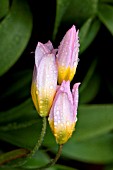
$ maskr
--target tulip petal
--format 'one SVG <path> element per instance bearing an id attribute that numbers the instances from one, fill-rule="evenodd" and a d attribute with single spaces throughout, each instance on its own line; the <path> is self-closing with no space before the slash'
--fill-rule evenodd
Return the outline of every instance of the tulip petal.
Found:
<path id="1" fill-rule="evenodd" d="M 73 25 L 71 29 L 68 30 L 62 40 L 58 49 L 57 59 L 58 71 L 58 83 L 61 84 L 63 80 L 69 81 L 68 80 L 72 81 L 71 80 L 73 79 L 75 72 L 76 74 L 76 69 L 78 62 L 79 43 L 78 38 L 78 30 L 76 33 L 76 29 L 74 25 Z"/>
<path id="2" fill-rule="evenodd" d="M 40 62 L 44 55 L 47 54 L 51 53 L 53 49 L 52 43 L 49 41 L 45 44 L 44 44 L 40 42 L 39 41 L 35 51 L 35 63 L 38 69 L 38 67 Z"/>
<path id="3" fill-rule="evenodd" d="M 70 84 L 69 80 L 68 82 L 63 81 L 62 85 L 59 87 L 54 100 L 49 116 L 49 123 L 54 135 L 56 139 L 56 142 L 60 144 L 64 144 L 71 136 L 74 129 L 75 123 L 75 121 L 73 115 L 73 108 L 72 95 L 70 89 Z"/>
<path id="4" fill-rule="evenodd" d="M 37 75 L 36 66 L 34 66 L 33 77 L 31 88 L 31 93 L 32 99 L 37 111 L 39 112 L 38 103 L 37 93 L 36 80 Z"/>
<path id="5" fill-rule="evenodd" d="M 45 115 L 47 116 L 49 111 L 52 104 L 53 99 L 56 91 L 57 85 L 57 70 L 55 61 L 55 57 L 54 54 L 48 54 L 47 56 L 46 54 L 44 58 L 43 56 L 43 58 L 40 62 L 39 68 L 38 69 L 37 80 L 36 85 L 37 83 L 38 95 L 39 107 L 39 111 L 41 116 Z"/>
<path id="6" fill-rule="evenodd" d="M 76 122 L 77 117 L 76 119 L 77 113 L 78 103 L 79 93 L 78 95 L 78 90 L 80 83 L 76 83 L 76 85 L 75 83 L 72 90 L 73 100 L 74 104 L 73 102 L 74 107 L 73 105 L 74 109 L 74 116 Z"/>
<path id="7" fill-rule="evenodd" d="M 59 64 L 66 67 L 66 68 L 71 64 L 72 54 L 74 48 L 76 36 L 76 31 L 75 26 L 72 26 L 72 28 L 68 30 L 62 40 L 58 49 L 58 56 L 57 54 L 58 63 L 61 63 Z"/>

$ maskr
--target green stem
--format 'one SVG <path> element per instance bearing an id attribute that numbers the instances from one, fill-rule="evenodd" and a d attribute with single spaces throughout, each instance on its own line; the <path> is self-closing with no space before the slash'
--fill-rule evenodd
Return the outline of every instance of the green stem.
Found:
<path id="1" fill-rule="evenodd" d="M 24 165 L 29 159 L 33 157 L 33 156 L 39 148 L 40 147 L 42 143 L 46 132 L 47 122 L 46 117 L 43 117 L 43 122 L 41 134 L 39 139 L 32 151 L 28 154 L 25 160 L 26 161 L 21 161 L 16 164 L 12 165 L 12 167 L 18 167 Z"/>
<path id="2" fill-rule="evenodd" d="M 52 166 L 56 163 L 59 158 L 61 154 L 63 145 L 59 145 L 58 151 L 54 159 L 44 166 L 37 168 L 37 170 L 43 170 Z"/>
<path id="3" fill-rule="evenodd" d="M 42 143 L 46 132 L 46 128 L 47 124 L 46 117 L 43 117 L 43 125 L 40 137 L 34 148 L 28 156 L 28 159 L 32 157 L 36 152 L 38 150 Z"/>
<path id="4" fill-rule="evenodd" d="M 28 154 L 28 150 L 24 149 L 15 149 L 17 150 L 10 151 L 6 153 L 1 154 L 0 157 L 0 166 L 4 164 L 5 163 L 9 162 L 18 158 L 20 158 L 24 157 Z"/>

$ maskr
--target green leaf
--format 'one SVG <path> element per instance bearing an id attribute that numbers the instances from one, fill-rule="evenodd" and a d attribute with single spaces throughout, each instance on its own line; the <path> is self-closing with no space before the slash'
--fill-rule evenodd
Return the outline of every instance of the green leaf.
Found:
<path id="1" fill-rule="evenodd" d="M 99 6 L 98 15 L 100 19 L 103 23 L 108 29 L 111 33 L 113 36 L 113 6 L 108 5 L 104 4 L 100 4 Z"/>
<path id="2" fill-rule="evenodd" d="M 1 167 L 0 166 L 1 170 L 20 170 L 20 168 L 7 167 Z"/>
<path id="3" fill-rule="evenodd" d="M 80 104 L 85 104 L 90 102 L 95 98 L 98 93 L 100 86 L 100 76 L 98 74 L 94 74 L 92 78 L 91 76 L 91 78 L 87 85 L 86 89 L 84 89 L 84 90 L 80 95 Z"/>
<path id="4" fill-rule="evenodd" d="M 0 19 L 2 19 L 7 13 L 9 9 L 9 0 L 0 0 Z"/>
<path id="5" fill-rule="evenodd" d="M 80 36 L 80 52 L 81 54 L 84 50 L 85 52 L 85 49 L 89 46 L 96 36 L 99 30 L 100 26 L 100 21 L 96 18 L 89 18 L 89 19 L 85 21 L 85 22 L 80 29 L 79 38 Z"/>
<path id="6" fill-rule="evenodd" d="M 75 139 L 77 142 L 82 141 L 87 139 L 92 138 L 99 135 L 104 134 L 108 132 L 113 129 L 113 105 L 80 105 L 78 109 L 78 121 L 76 126 L 76 130 L 74 133 L 72 138 L 76 137 L 75 138 Z M 0 137 L 1 139 L 21 147 L 29 148 L 33 148 L 33 147 L 37 141 L 38 137 L 39 133 L 40 135 L 42 124 L 41 126 L 42 122 L 39 118 L 38 120 L 37 114 L 36 112 L 33 114 L 31 109 L 26 110 L 26 109 L 30 104 L 29 102 L 28 105 L 25 105 L 25 111 L 24 108 L 24 104 L 20 111 L 18 110 L 16 110 L 15 114 L 20 112 L 21 116 L 22 116 L 23 114 L 23 118 L 21 117 L 21 120 L 19 117 L 18 123 L 18 127 L 20 128 L 14 128 L 12 131 L 10 128 L 5 130 L 0 130 Z M 44 145 L 49 146 L 51 147 L 56 145 L 56 143 L 51 131 L 49 127 L 48 128 L 47 133 L 45 137 Z M 35 119 L 38 121 L 34 124 L 32 124 L 26 127 L 27 126 L 19 126 L 19 120 L 23 121 L 23 123 L 26 121 L 30 121 L 34 120 Z M 22 111 L 23 109 L 23 113 Z"/>
<path id="7" fill-rule="evenodd" d="M 105 168 L 102 170 L 113 170 L 113 163 L 109 164 L 103 167 Z"/>
<path id="8" fill-rule="evenodd" d="M 22 53 L 26 46 L 30 37 L 32 28 L 32 19 L 29 7 L 26 0 L 14 0 L 12 5 L 11 10 L 7 16 L 0 24 L 0 39 L 2 43 L 1 42 L 0 51 L 0 75 L 2 75 L 15 63 Z"/>
<path id="9" fill-rule="evenodd" d="M 80 91 L 80 103 L 85 104 L 83 103 L 87 103 L 91 101 L 92 101 L 97 94 L 100 86 L 100 78 L 99 74 L 95 73 L 95 69 L 97 64 L 97 60 L 94 60 L 91 65 L 82 83 L 81 82 Z"/>
<path id="10" fill-rule="evenodd" d="M 113 105 L 82 105 L 84 106 L 79 106 L 78 113 L 78 121 L 76 126 L 76 130 L 73 134 L 73 139 L 75 135 L 76 142 L 77 141 L 81 141 L 90 138 L 106 133 L 113 129 L 113 122 L 112 124 L 113 116 L 112 112 L 113 108 Z M 41 130 L 41 124 L 42 124 L 41 120 L 38 119 L 36 123 L 35 123 L 30 126 L 26 127 L 22 127 L 22 128 L 4 131 L 5 130 L 0 131 L 0 138 L 4 140 L 12 143 L 19 146 L 23 147 L 32 148 L 36 142 Z M 50 130 L 50 128 L 49 127 L 46 135 L 44 144 L 47 145 L 51 146 L 55 146 L 55 140 Z M 19 111 L 23 113 L 23 122 L 25 122 L 29 117 L 30 121 L 34 119 L 29 116 L 27 117 L 26 111 L 24 116 L 24 110 L 21 110 Z M 33 116 L 37 116 L 37 114 L 33 114 Z M 25 116 L 26 114 L 26 118 Z"/>
<path id="11" fill-rule="evenodd" d="M 10 108 L 14 106 L 16 102 L 16 101 L 23 100 L 30 96 L 30 88 L 31 84 L 32 74 L 31 70 L 26 70 L 18 72 L 12 74 L 11 76 L 10 74 L 10 79 L 7 78 L 1 81 L 1 86 L 2 86 L 5 88 L 0 89 L 0 100 L 1 106 L 3 106 L 5 102 L 5 109 L 6 107 L 6 106 L 10 104 Z M 5 87 L 4 86 L 4 82 L 7 82 L 8 86 Z M 9 102 L 11 98 L 14 99 L 14 103 L 13 101 L 12 103 Z"/>
<path id="12" fill-rule="evenodd" d="M 39 115 L 37 114 L 35 109 L 33 109 L 33 104 L 31 100 L 32 99 L 29 99 L 27 100 L 18 106 L 11 109 L 5 112 L 0 112 L 0 123 L 6 123 L 11 122 L 15 120 L 19 120 L 17 119 L 22 120 L 23 118 L 23 121 L 25 117 L 26 119 L 24 120 L 27 120 L 31 118 L 32 117 L 34 119 Z"/>
<path id="13" fill-rule="evenodd" d="M 106 133 L 113 129 L 113 105 L 80 105 L 78 109 L 78 121 L 76 127 L 75 136 L 77 141 L 83 140 L 99 135 Z"/>
<path id="14" fill-rule="evenodd" d="M 63 16 L 68 6 L 71 1 L 72 0 L 57 0 L 56 3 L 56 15 L 54 29 L 53 35 L 53 39 L 55 39 L 56 33 L 57 35 L 58 28 L 62 19 Z"/>
<path id="15" fill-rule="evenodd" d="M 38 151 L 34 156 L 27 161 L 28 162 L 24 164 L 26 165 L 22 166 L 28 169 L 35 168 L 37 168 L 43 166 L 50 162 L 50 159 L 47 154 L 42 151 Z M 50 167 L 50 168 L 47 169 L 49 170 L 55 170 L 54 167 Z"/>
<path id="16" fill-rule="evenodd" d="M 41 120 L 38 120 L 37 124 L 35 124 L 29 127 L 19 129 L 15 130 L 10 130 L 6 132 L 2 131 L 0 131 L 0 137 L 1 139 L 11 143 L 14 145 L 24 148 L 30 149 L 34 149 L 33 148 L 35 145 L 40 135 L 41 130 L 41 126 L 42 122 Z"/>
<path id="17" fill-rule="evenodd" d="M 112 130 L 113 128 L 113 105 L 80 105 L 78 108 L 78 120 L 76 125 L 75 130 L 72 136 L 71 141 L 74 137 L 76 142 L 87 140 L 94 137 L 104 134 Z M 53 139 L 54 138 L 50 135 L 52 134 L 48 131 L 47 130 L 47 135 L 46 133 L 44 144 L 51 147 L 55 145 L 55 141 L 51 139 Z"/>
<path id="18" fill-rule="evenodd" d="M 113 0 L 100 0 L 100 4 L 101 3 L 113 4 Z"/>
<path id="19" fill-rule="evenodd" d="M 96 15 L 96 14 L 98 7 L 98 0 L 83 0 L 85 1 L 81 0 L 71 0 L 71 2 L 65 13 L 63 17 L 63 20 L 64 22 L 77 23 L 77 25 L 81 25 L 82 24 L 89 18 Z"/>
<path id="20" fill-rule="evenodd" d="M 54 166 L 55 170 L 77 170 L 77 169 L 70 167 L 62 165 L 58 165 L 58 164 Z"/>
<path id="21" fill-rule="evenodd" d="M 113 134 L 105 134 L 107 135 L 100 136 L 97 138 L 93 138 L 88 140 L 76 142 L 75 140 L 76 138 L 76 135 L 74 140 L 74 138 L 64 145 L 63 152 L 62 150 L 62 155 L 76 160 L 80 160 L 84 162 L 99 163 L 109 163 L 113 161 L 113 154 L 112 150 L 113 148 L 112 144 L 113 138 Z"/>
<path id="22" fill-rule="evenodd" d="M 86 91 L 87 85 L 88 84 L 90 80 L 93 75 L 97 65 L 97 60 L 95 59 L 92 63 L 89 69 L 88 70 L 88 71 L 80 87 L 80 93 L 82 93 L 85 89 Z"/>

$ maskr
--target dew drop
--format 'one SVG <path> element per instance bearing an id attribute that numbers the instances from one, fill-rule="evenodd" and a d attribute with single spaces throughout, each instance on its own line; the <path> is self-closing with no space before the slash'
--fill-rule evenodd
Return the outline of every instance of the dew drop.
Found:
<path id="1" fill-rule="evenodd" d="M 46 76 L 48 79 L 49 75 L 49 74 L 47 74 Z"/>
<path id="2" fill-rule="evenodd" d="M 56 112 L 56 115 L 59 115 L 60 113 L 60 111 L 58 109 Z"/>
<path id="3" fill-rule="evenodd" d="M 75 119 L 75 122 L 77 122 L 78 118 L 77 120 L 77 116 Z"/>
<path id="4" fill-rule="evenodd" d="M 43 100 L 40 100 L 41 105 L 43 102 Z"/>
<path id="5" fill-rule="evenodd" d="M 63 91 L 65 89 L 62 87 L 60 87 L 60 90 Z"/>
<path id="6" fill-rule="evenodd" d="M 53 89 L 53 86 L 51 84 L 50 89 Z"/>
<path id="7" fill-rule="evenodd" d="M 62 63 L 62 67 L 63 66 L 66 64 Z"/>
<path id="8" fill-rule="evenodd" d="M 66 57 L 68 53 L 66 51 L 65 53 Z"/>
<path id="9" fill-rule="evenodd" d="M 78 58 L 77 61 L 78 62 L 81 60 Z"/>
<path id="10" fill-rule="evenodd" d="M 57 120 L 57 116 L 54 116 L 54 119 Z"/>
<path id="11" fill-rule="evenodd" d="M 74 93 L 74 89 L 72 89 L 73 94 Z"/>
<path id="12" fill-rule="evenodd" d="M 54 74 L 58 73 L 56 72 L 58 71 L 54 70 Z"/>
<path id="13" fill-rule="evenodd" d="M 60 124 L 60 122 L 62 121 L 58 120 L 58 124 Z"/>
<path id="14" fill-rule="evenodd" d="M 62 122 L 61 124 L 62 128 L 64 125 Z"/>
<path id="15" fill-rule="evenodd" d="M 57 134 L 55 132 L 54 136 L 57 137 Z"/>
<path id="16" fill-rule="evenodd" d="M 78 66 L 77 65 L 77 62 L 75 60 L 73 63 L 74 67 Z"/>
<path id="17" fill-rule="evenodd" d="M 57 122 L 54 122 L 54 126 L 58 125 L 57 124 Z"/>
<path id="18" fill-rule="evenodd" d="M 70 123 L 68 120 L 66 124 L 69 125 Z"/>

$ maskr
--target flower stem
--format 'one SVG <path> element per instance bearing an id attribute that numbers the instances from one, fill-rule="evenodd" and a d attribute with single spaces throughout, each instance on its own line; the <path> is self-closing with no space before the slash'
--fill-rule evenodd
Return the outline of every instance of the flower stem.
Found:
<path id="1" fill-rule="evenodd" d="M 37 168 L 37 170 L 43 170 L 52 166 L 56 163 L 59 158 L 61 154 L 63 145 L 59 145 L 58 151 L 54 159 L 49 162 L 49 163 L 44 166 Z"/>
<path id="2" fill-rule="evenodd" d="M 26 161 L 21 161 L 16 164 L 12 165 L 12 167 L 19 167 L 23 165 L 31 158 L 32 158 L 32 157 L 36 152 L 38 150 L 42 143 L 46 132 L 47 122 L 46 117 L 41 118 L 43 119 L 42 129 L 40 137 L 38 141 L 33 149 L 27 156 L 25 160 Z"/>
<path id="3" fill-rule="evenodd" d="M 42 143 L 46 132 L 46 128 L 47 124 L 46 117 L 43 117 L 43 125 L 40 137 L 38 141 L 33 149 L 28 156 L 28 159 L 32 157 L 39 148 L 40 147 Z"/>

